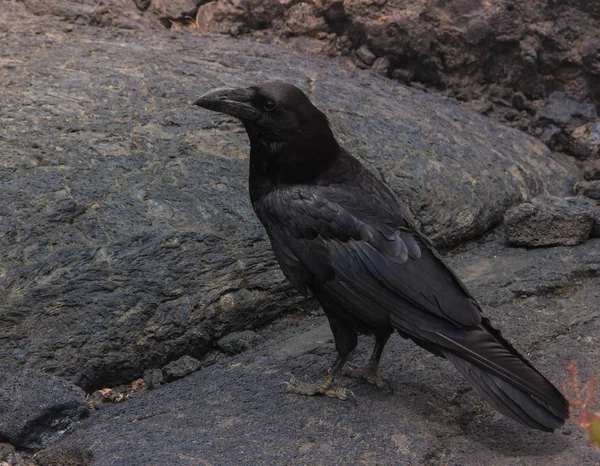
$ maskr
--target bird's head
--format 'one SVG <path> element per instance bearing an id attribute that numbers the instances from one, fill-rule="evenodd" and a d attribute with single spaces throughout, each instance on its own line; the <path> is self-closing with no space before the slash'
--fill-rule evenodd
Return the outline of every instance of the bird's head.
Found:
<path id="1" fill-rule="evenodd" d="M 231 115 L 240 119 L 245 127 L 251 141 L 251 158 L 260 159 L 261 165 L 273 167 L 275 165 L 279 171 L 285 171 L 286 167 L 291 170 L 297 168 L 299 164 L 306 166 L 309 161 L 318 165 L 327 162 L 328 154 L 337 152 L 338 145 L 330 129 L 326 116 L 312 104 L 308 97 L 297 87 L 280 81 L 276 81 L 243 88 L 222 88 L 213 90 L 203 95 L 194 103 L 199 106 L 214 111 Z"/>

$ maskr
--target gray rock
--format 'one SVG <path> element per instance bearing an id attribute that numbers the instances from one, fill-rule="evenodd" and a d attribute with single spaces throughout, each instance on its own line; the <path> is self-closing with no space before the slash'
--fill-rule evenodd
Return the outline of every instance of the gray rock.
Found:
<path id="1" fill-rule="evenodd" d="M 356 50 L 356 55 L 365 65 L 370 66 L 374 63 L 377 57 L 369 49 L 367 45 L 363 45 Z"/>
<path id="2" fill-rule="evenodd" d="M 39 452 L 35 456 L 36 466 L 91 466 L 93 463 L 93 454 L 90 450 L 80 448 L 76 446 L 72 447 L 68 443 L 57 447 L 54 445 Z"/>
<path id="3" fill-rule="evenodd" d="M 562 91 L 554 91 L 549 97 L 548 101 L 545 104 L 536 114 L 536 120 L 541 122 L 553 124 L 563 128 L 565 128 L 579 122 L 585 123 L 592 120 L 596 117 L 595 105 L 588 103 L 581 103 L 569 97 Z"/>
<path id="4" fill-rule="evenodd" d="M 250 330 L 246 330 L 241 332 L 233 332 L 220 339 L 217 343 L 218 347 L 224 352 L 231 355 L 237 354 L 247 350 L 259 344 L 264 339 L 258 334 Z"/>
<path id="5" fill-rule="evenodd" d="M 541 129 L 541 132 L 538 136 L 540 140 L 544 143 L 550 148 L 554 150 L 562 150 L 564 145 L 568 144 L 568 138 L 566 134 L 558 127 L 554 125 L 550 124 Z"/>
<path id="6" fill-rule="evenodd" d="M 593 216 L 596 209 L 595 203 L 584 197 L 560 198 L 552 196 L 540 196 L 535 198 L 529 203 L 524 203 L 509 209 L 504 216 L 504 229 L 509 243 L 514 245 L 536 247 L 540 246 L 575 245 L 584 241 L 589 237 L 594 220 Z"/>
<path id="7" fill-rule="evenodd" d="M 335 62 L 306 56 L 273 45 L 244 42 L 227 37 L 142 28 L 134 33 L 123 29 L 78 26 L 64 33 L 64 20 L 50 16 L 18 15 L 1 2 L 0 27 L 11 34 L 0 34 L 0 48 L 24 57 L 31 49 L 40 52 L 0 73 L 0 88 L 5 89 L 0 107 L 2 158 L 0 169 L 0 281 L 0 364 L 13 361 L 62 376 L 90 391 L 132 382 L 148 368 L 159 367 L 188 353 L 198 357 L 214 347 L 216 339 L 230 332 L 253 328 L 287 310 L 314 305 L 296 294 L 279 271 L 265 233 L 251 209 L 247 194 L 248 140 L 239 122 L 190 105 L 200 93 L 218 86 L 247 84 L 277 78 L 300 85 L 327 114 L 342 144 L 382 177 L 412 210 L 426 233 L 440 246 L 456 245 L 499 224 L 506 209 L 543 192 L 562 195 L 571 191 L 579 168 L 551 153 L 539 141 L 460 109 L 445 100 Z M 69 57 L 69 67 L 56 57 Z"/>
<path id="8" fill-rule="evenodd" d="M 148 389 L 152 389 L 158 387 L 164 383 L 164 378 L 163 373 L 161 369 L 146 369 L 143 374 L 143 379 Z"/>
<path id="9" fill-rule="evenodd" d="M 198 2 L 195 0 L 152 0 L 150 6 L 153 12 L 162 17 L 163 16 L 172 19 L 194 18 L 198 9 Z"/>
<path id="10" fill-rule="evenodd" d="M 596 180 L 600 180 L 600 159 L 588 161 L 584 167 L 583 176 L 584 180 L 589 181 Z"/>
<path id="11" fill-rule="evenodd" d="M 173 361 L 163 367 L 162 371 L 165 381 L 168 382 L 182 378 L 197 370 L 200 366 L 200 361 L 188 355 L 185 355 L 175 361 Z"/>
<path id="12" fill-rule="evenodd" d="M 11 369 L 3 372 L 0 381 L 0 438 L 5 440 L 16 446 L 35 450 L 44 448 L 56 441 L 66 433 L 72 431 L 81 420 L 88 416 L 90 412 L 83 390 L 55 376 L 29 369 L 12 367 Z"/>
<path id="13" fill-rule="evenodd" d="M 596 200 L 600 200 L 600 180 L 594 180 L 592 181 L 582 181 L 577 183 L 575 189 L 576 194 L 584 196 Z"/>
<path id="14" fill-rule="evenodd" d="M 570 151 L 579 158 L 584 159 L 593 158 L 597 157 L 600 152 L 600 122 L 592 122 L 575 128 L 570 135 Z"/>
<path id="15" fill-rule="evenodd" d="M 384 76 L 387 76 L 389 69 L 391 64 L 389 59 L 386 57 L 378 57 L 374 62 L 371 68 L 374 72 Z"/>
<path id="16" fill-rule="evenodd" d="M 600 208 L 599 208 L 597 209 L 596 209 L 593 215 L 594 220 L 590 234 L 590 237 L 599 238 L 600 238 Z"/>

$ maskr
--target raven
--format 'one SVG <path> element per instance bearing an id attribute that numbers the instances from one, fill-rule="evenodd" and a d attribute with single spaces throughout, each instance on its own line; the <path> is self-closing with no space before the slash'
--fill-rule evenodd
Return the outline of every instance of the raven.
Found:
<path id="1" fill-rule="evenodd" d="M 414 222 L 390 189 L 337 143 L 326 116 L 295 86 L 277 81 L 244 88 L 222 88 L 205 93 L 194 104 L 239 118 L 246 129 L 250 143 L 249 192 L 253 209 L 264 226 L 282 271 L 299 292 L 306 296 L 311 292 L 320 303 L 328 319 L 334 337 L 338 358 L 326 377 L 319 383 L 300 382 L 293 378 L 288 385 L 288 391 L 309 395 L 322 394 L 346 399 L 349 391 L 333 387 L 333 378 L 339 373 L 357 344 L 357 333 L 375 335 L 375 348 L 365 369 L 354 373 L 380 386 L 384 383 L 377 371 L 384 346 L 394 330 L 434 354 L 449 360 L 481 396 L 499 412 L 535 429 L 550 431 L 560 427 L 569 416 L 569 404 L 557 388 L 536 370 L 482 315 L 480 306 Z"/>

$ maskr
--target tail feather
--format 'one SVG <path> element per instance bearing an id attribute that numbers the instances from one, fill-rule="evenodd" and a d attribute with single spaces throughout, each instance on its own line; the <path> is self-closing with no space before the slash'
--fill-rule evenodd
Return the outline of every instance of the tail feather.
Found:
<path id="1" fill-rule="evenodd" d="M 470 328 L 460 338 L 448 336 L 440 332 L 430 335 L 430 341 L 435 341 L 439 345 L 438 349 L 491 405 L 501 413 L 531 427 L 546 431 L 551 431 L 562 426 L 569 415 L 569 404 L 559 390 L 542 375 L 501 336 L 500 332 L 494 329 L 486 318 L 481 325 Z"/>
<path id="2" fill-rule="evenodd" d="M 560 399 L 552 406 L 545 405 L 532 396 L 490 373 L 485 372 L 474 364 L 449 351 L 444 351 L 444 355 L 471 384 L 476 391 L 493 407 L 502 414 L 532 428 L 549 432 L 561 427 L 568 416 L 564 416 L 563 403 Z"/>

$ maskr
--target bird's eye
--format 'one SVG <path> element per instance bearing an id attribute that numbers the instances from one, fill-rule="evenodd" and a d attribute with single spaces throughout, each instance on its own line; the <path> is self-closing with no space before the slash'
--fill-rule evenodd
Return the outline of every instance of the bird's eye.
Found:
<path id="1" fill-rule="evenodd" d="M 271 112 L 275 110 L 276 109 L 276 105 L 274 101 L 272 100 L 265 100 L 263 106 L 265 110 Z"/>

